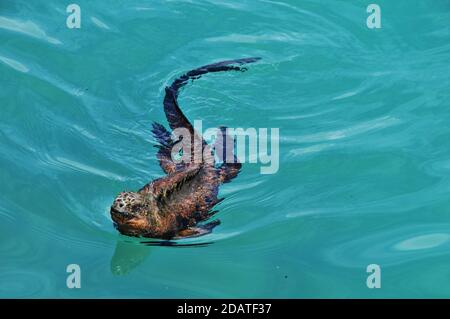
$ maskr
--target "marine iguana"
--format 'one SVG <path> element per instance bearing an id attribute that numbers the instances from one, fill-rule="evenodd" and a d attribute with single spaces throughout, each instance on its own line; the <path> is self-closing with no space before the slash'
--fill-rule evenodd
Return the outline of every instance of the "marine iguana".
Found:
<path id="1" fill-rule="evenodd" d="M 119 193 L 112 204 L 110 212 L 116 228 L 124 235 L 168 239 L 199 236 L 211 232 L 214 227 L 221 223 L 217 220 L 205 224 L 201 224 L 217 213 L 211 209 L 224 198 L 218 199 L 218 188 L 223 183 L 229 182 L 238 175 L 242 165 L 232 153 L 233 161 L 224 161 L 220 166 L 216 165 L 212 151 L 217 145 L 209 145 L 198 133 L 180 109 L 177 100 L 180 89 L 191 80 L 197 79 L 206 73 L 226 71 L 246 71 L 241 65 L 254 62 L 261 58 L 242 58 L 244 59 L 229 60 L 203 66 L 188 72 L 173 81 L 171 85 L 165 88 L 164 111 L 171 130 L 183 128 L 187 129 L 193 142 L 201 142 L 202 159 L 200 163 L 193 161 L 178 163 L 172 159 L 171 153 L 173 146 L 181 140 L 174 141 L 171 132 L 162 125 L 155 122 L 152 126 L 152 132 L 158 144 L 157 158 L 162 169 L 167 175 L 149 183 L 136 192 L 127 191 Z M 226 133 L 226 127 L 220 127 L 218 138 L 225 145 L 230 145 L 235 142 Z M 195 155 L 195 149 L 191 147 L 191 160 Z"/>

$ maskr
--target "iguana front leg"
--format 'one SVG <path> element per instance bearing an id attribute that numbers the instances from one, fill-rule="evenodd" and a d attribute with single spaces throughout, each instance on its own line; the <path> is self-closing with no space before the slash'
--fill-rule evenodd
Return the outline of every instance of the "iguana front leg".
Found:
<path id="1" fill-rule="evenodd" d="M 209 223 L 202 225 L 201 225 L 194 227 L 190 227 L 186 229 L 184 229 L 178 232 L 174 238 L 175 239 L 190 238 L 202 236 L 211 233 L 213 229 L 214 228 L 220 224 L 220 220 L 216 220 Z"/>

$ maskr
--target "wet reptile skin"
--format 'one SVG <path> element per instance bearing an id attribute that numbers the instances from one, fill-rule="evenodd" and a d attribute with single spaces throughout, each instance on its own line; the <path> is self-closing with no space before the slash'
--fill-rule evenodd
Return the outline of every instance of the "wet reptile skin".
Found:
<path id="1" fill-rule="evenodd" d="M 152 131 L 159 144 L 157 156 L 161 167 L 167 175 L 151 182 L 136 192 L 121 192 L 114 201 L 111 207 L 111 216 L 117 229 L 124 235 L 167 239 L 196 236 L 202 235 L 209 232 L 221 222 L 217 220 L 205 224 L 201 223 L 207 220 L 214 214 L 213 207 L 222 200 L 217 197 L 219 186 L 223 183 L 228 182 L 239 174 L 241 165 L 233 154 L 233 161 L 217 166 L 211 151 L 217 149 L 217 145 L 210 146 L 194 130 L 192 125 L 182 112 L 178 105 L 177 98 L 180 88 L 184 86 L 191 80 L 196 79 L 207 73 L 233 70 L 238 71 L 246 70 L 239 65 L 257 61 L 260 58 L 246 58 L 210 64 L 188 72 L 175 80 L 170 87 L 165 88 L 164 109 L 171 130 L 183 128 L 188 130 L 193 142 L 199 142 L 202 161 L 189 161 L 181 163 L 174 163 L 171 158 L 172 147 L 180 141 L 173 141 L 169 130 L 160 124 L 154 122 Z M 226 133 L 226 129 L 222 128 L 218 130 L 218 140 L 225 141 L 225 145 L 233 145 L 233 140 Z M 195 149 L 191 148 L 191 158 L 196 158 Z"/>

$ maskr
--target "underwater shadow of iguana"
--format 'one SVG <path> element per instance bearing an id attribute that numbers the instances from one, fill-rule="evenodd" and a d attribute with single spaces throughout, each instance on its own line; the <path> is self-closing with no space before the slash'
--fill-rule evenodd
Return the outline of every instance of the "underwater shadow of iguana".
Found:
<path id="1" fill-rule="evenodd" d="M 171 132 L 162 125 L 154 122 L 152 132 L 158 143 L 157 158 L 162 169 L 167 175 L 151 182 L 136 192 L 121 192 L 114 201 L 110 211 L 112 219 L 120 233 L 130 236 L 148 237 L 166 240 L 200 236 L 211 232 L 214 227 L 221 223 L 218 219 L 205 224 L 201 224 L 217 213 L 211 209 L 224 198 L 218 199 L 218 188 L 223 183 L 229 182 L 238 175 L 241 165 L 233 152 L 231 161 L 226 161 L 221 165 L 216 167 L 215 159 L 211 152 L 216 146 L 211 147 L 198 133 L 180 109 L 177 100 L 179 90 L 191 80 L 197 79 L 206 73 L 226 71 L 246 71 L 241 65 L 254 62 L 261 58 L 245 58 L 225 61 L 203 66 L 188 72 L 175 80 L 170 86 L 165 88 L 164 107 L 165 114 L 171 130 L 184 129 L 188 131 L 193 146 L 198 141 L 201 146 L 201 152 L 203 159 L 200 163 L 192 161 L 197 156 L 192 146 L 189 162 L 174 163 L 171 156 L 172 148 L 181 140 L 173 141 Z M 234 145 L 234 140 L 226 134 L 226 128 L 222 126 L 219 130 L 220 139 L 224 145 Z M 224 153 L 224 158 L 230 158 Z"/>
<path id="2" fill-rule="evenodd" d="M 130 273 L 145 261 L 150 255 L 153 246 L 169 247 L 174 248 L 198 248 L 210 245 L 213 242 L 189 243 L 178 243 L 174 241 L 167 240 L 159 241 L 143 241 L 139 242 L 133 241 L 118 240 L 112 257 L 110 263 L 110 270 L 113 275 L 122 276 L 127 275 Z"/>

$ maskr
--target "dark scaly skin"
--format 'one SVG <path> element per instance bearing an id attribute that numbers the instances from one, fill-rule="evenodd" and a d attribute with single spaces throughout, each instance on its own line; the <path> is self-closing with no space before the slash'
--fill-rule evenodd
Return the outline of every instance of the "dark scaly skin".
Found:
<path id="1" fill-rule="evenodd" d="M 171 148 L 175 143 L 171 138 L 171 133 L 160 124 L 154 123 L 152 131 L 159 143 L 157 156 L 161 167 L 167 175 L 151 182 L 146 185 L 137 192 L 122 192 L 116 198 L 111 208 L 111 216 L 117 229 L 124 235 L 167 239 L 198 236 L 209 232 L 221 222 L 217 220 L 201 226 L 196 224 L 208 220 L 215 212 L 211 209 L 222 199 L 218 199 L 218 189 L 221 184 L 229 181 L 238 175 L 241 165 L 234 156 L 234 163 L 224 163 L 219 168 L 215 166 L 214 158 L 211 154 L 211 147 L 194 130 L 191 124 L 179 108 L 177 100 L 179 89 L 185 85 L 192 79 L 196 79 L 205 73 L 234 70 L 239 71 L 245 70 L 237 65 L 255 62 L 260 58 L 247 58 L 242 59 L 226 61 L 204 66 L 188 72 L 174 81 L 170 87 L 166 87 L 166 94 L 164 100 L 164 110 L 171 129 L 184 128 L 188 129 L 193 139 L 200 143 L 203 156 L 201 163 L 173 163 L 170 154 Z M 228 143 L 233 143 L 222 128 L 218 135 Z M 195 155 L 192 149 L 191 156 Z"/>

